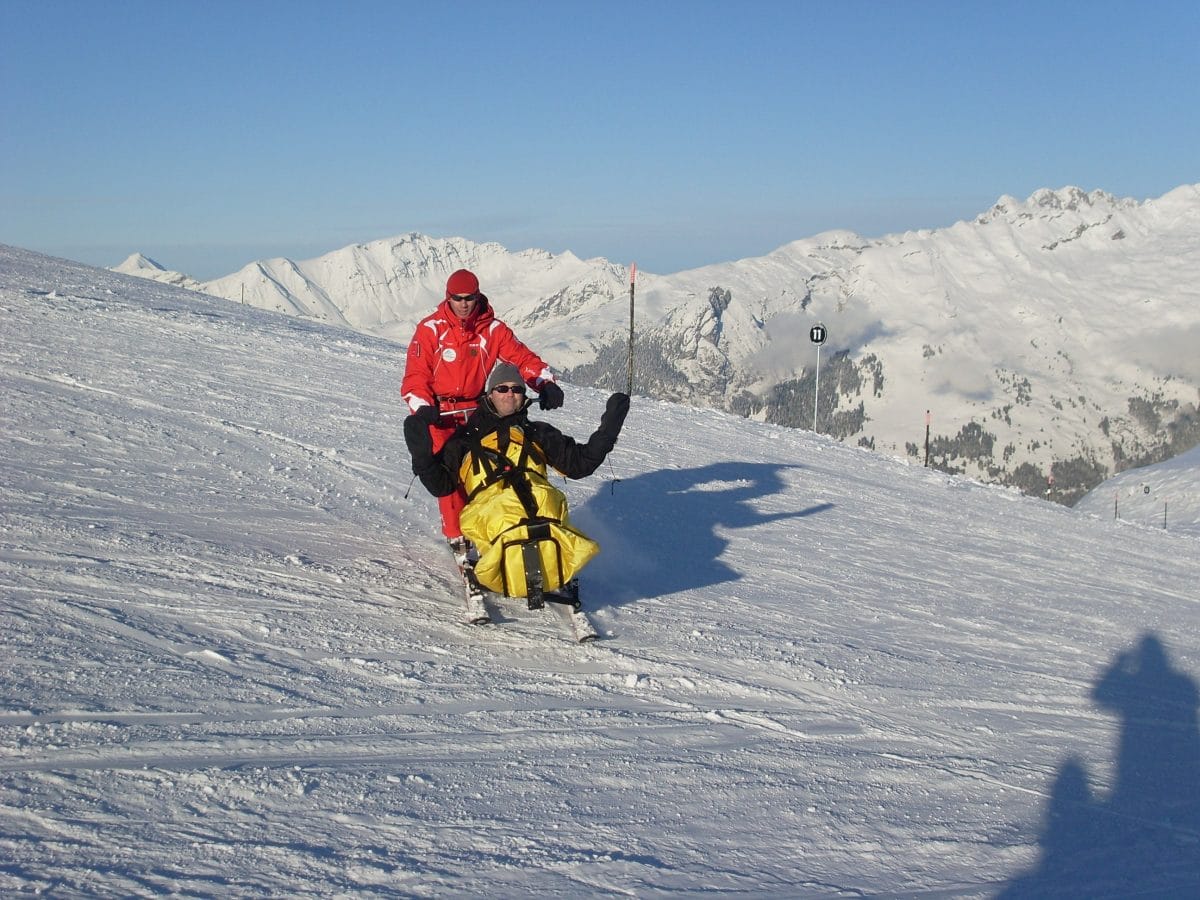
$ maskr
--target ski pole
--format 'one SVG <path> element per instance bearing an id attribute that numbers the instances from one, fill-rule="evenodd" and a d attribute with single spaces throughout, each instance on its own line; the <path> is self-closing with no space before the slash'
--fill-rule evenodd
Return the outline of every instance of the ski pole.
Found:
<path id="1" fill-rule="evenodd" d="M 629 346 L 627 394 L 632 396 L 634 379 L 634 341 L 635 329 L 634 322 L 635 300 L 635 288 L 637 269 L 636 261 L 631 264 L 630 273 L 629 306 L 630 317 L 629 322 Z"/>

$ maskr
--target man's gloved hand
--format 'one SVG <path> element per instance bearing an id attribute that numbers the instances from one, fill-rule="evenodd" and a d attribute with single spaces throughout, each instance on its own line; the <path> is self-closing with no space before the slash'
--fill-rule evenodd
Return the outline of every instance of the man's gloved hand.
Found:
<path id="1" fill-rule="evenodd" d="M 601 419 L 600 430 L 615 440 L 621 429 L 630 407 L 630 396 L 624 393 L 617 392 L 611 395 L 607 402 L 605 411 Z"/>
<path id="2" fill-rule="evenodd" d="M 411 455 L 414 474 L 419 475 L 434 465 L 434 456 L 432 446 L 432 436 L 429 431 L 428 424 L 419 411 L 405 418 L 403 427 L 406 444 Z M 433 409 L 433 407 L 422 407 L 421 410 L 428 409 Z"/>
<path id="3" fill-rule="evenodd" d="M 555 383 L 551 381 L 545 381 L 539 387 L 539 405 L 542 410 L 549 410 L 558 408 L 562 406 L 564 401 L 564 394 L 561 388 Z"/>
<path id="4" fill-rule="evenodd" d="M 428 425 L 438 424 L 440 417 L 439 411 L 436 406 L 427 404 L 418 408 L 412 415 L 421 421 Z"/>

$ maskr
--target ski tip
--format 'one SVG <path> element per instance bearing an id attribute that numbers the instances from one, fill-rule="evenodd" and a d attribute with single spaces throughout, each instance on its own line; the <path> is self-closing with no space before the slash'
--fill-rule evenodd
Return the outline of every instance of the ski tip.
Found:
<path id="1" fill-rule="evenodd" d="M 598 640 L 600 636 L 597 630 L 591 623 L 586 621 L 581 622 L 576 619 L 572 621 L 572 629 L 577 642 L 582 643 L 588 643 Z"/>

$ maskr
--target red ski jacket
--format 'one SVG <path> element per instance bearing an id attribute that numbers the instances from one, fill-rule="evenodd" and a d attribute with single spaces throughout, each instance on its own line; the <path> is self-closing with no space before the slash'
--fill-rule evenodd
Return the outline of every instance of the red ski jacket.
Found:
<path id="1" fill-rule="evenodd" d="M 487 298 L 481 294 L 480 301 L 467 319 L 461 319 L 451 311 L 448 301 L 443 301 L 434 312 L 419 323 L 408 349 L 401 389 L 402 397 L 413 413 L 425 405 L 438 405 L 443 412 L 458 411 L 469 413 L 484 390 L 486 379 L 497 361 L 503 360 L 517 366 L 528 385 L 536 389 L 545 381 L 555 381 L 548 365 L 517 338 L 507 325 L 495 317 Z"/>

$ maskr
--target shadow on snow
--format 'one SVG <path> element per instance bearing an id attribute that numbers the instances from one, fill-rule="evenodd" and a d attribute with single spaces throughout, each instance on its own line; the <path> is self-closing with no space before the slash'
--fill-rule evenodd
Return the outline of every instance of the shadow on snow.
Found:
<path id="1" fill-rule="evenodd" d="M 572 513 L 572 520 L 602 546 L 602 551 L 583 573 L 585 604 L 594 608 L 618 606 L 639 600 L 735 581 L 745 576 L 720 560 L 730 541 L 718 533 L 717 529 L 747 529 L 780 520 L 807 517 L 833 508 L 828 502 L 802 510 L 765 514 L 755 509 L 754 501 L 785 490 L 781 471 L 802 466 L 744 462 L 722 462 L 696 468 L 659 470 L 611 483 Z"/>
<path id="2" fill-rule="evenodd" d="M 1200 697 L 1195 680 L 1172 667 L 1161 639 L 1146 633 L 1135 649 L 1119 654 L 1093 687 L 1092 700 L 1121 718 L 1114 786 L 1107 798 L 1094 795 L 1085 766 L 1077 759 L 1068 759 L 1059 770 L 1047 804 L 1040 844 L 1043 855 L 1037 869 L 1013 881 L 999 896 L 1005 898 L 1200 897 L 1200 726 L 1196 717 Z"/>

